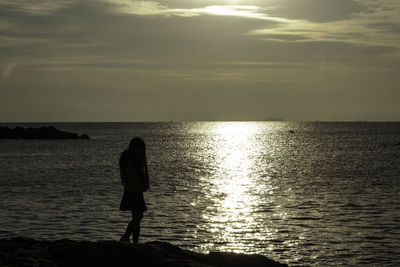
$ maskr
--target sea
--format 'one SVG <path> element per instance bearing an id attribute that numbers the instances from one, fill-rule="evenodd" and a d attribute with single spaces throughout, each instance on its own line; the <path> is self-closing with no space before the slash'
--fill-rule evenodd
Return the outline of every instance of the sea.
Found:
<path id="1" fill-rule="evenodd" d="M 144 193 L 148 209 L 142 221 L 140 242 L 165 241 L 196 252 L 223 251 L 251 254 L 259 254 L 292 266 L 400 266 L 400 123 L 395 122 L 162 122 L 151 123 L 0 123 L 1 126 L 37 127 L 53 125 L 61 130 L 90 135 L 91 140 L 22 140 L 0 139 L 0 238 L 27 237 L 43 240 L 67 239 L 96 241 L 101 240 L 119 240 L 131 216 L 129 212 L 120 211 L 119 206 L 123 190 L 120 181 L 118 165 L 119 157 L 133 137 L 139 136 L 145 140 L 150 179 L 150 190 Z"/>

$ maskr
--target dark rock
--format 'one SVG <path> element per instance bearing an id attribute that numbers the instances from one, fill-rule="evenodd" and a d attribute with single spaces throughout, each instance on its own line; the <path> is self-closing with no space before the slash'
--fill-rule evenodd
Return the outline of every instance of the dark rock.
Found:
<path id="1" fill-rule="evenodd" d="M 82 139 L 90 139 L 90 138 L 87 134 L 83 134 L 79 137 Z"/>
<path id="2" fill-rule="evenodd" d="M 250 255 L 220 252 L 214 252 L 207 254 L 202 254 L 180 249 L 180 248 L 169 243 L 156 241 L 140 244 L 128 244 L 115 241 L 103 241 L 93 242 L 85 241 L 79 242 L 65 239 L 54 241 L 38 241 L 26 238 L 15 238 L 11 239 L 0 239 L 0 266 L 200 266 L 288 266 L 259 255 Z"/>
<path id="3" fill-rule="evenodd" d="M 83 134 L 79 137 L 76 133 L 72 133 L 58 130 L 55 126 L 48 126 L 50 127 L 31 128 L 27 128 L 17 127 L 13 129 L 6 127 L 0 127 L 0 138 L 21 139 L 90 139 L 88 135 Z"/>

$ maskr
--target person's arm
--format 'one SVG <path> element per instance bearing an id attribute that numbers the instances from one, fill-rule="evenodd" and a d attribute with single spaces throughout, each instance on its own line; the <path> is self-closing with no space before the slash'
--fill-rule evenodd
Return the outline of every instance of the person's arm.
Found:
<path id="1" fill-rule="evenodd" d="M 147 160 L 145 158 L 144 165 L 144 180 L 145 188 L 147 191 L 150 187 L 149 182 L 149 177 L 147 164 Z"/>

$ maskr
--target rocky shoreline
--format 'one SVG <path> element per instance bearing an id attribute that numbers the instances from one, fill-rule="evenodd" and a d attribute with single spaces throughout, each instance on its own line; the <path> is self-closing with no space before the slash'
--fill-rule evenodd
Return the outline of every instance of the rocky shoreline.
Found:
<path id="1" fill-rule="evenodd" d="M 90 139 L 89 135 L 84 134 L 80 135 L 73 133 L 58 130 L 55 126 L 48 126 L 50 127 L 30 128 L 17 127 L 13 129 L 8 127 L 0 127 L 0 138 L 15 139 Z"/>
<path id="2" fill-rule="evenodd" d="M 200 267 L 207 266 L 288 266 L 259 255 L 251 255 L 222 252 L 211 252 L 207 254 L 196 253 L 191 251 L 185 250 L 166 242 L 157 241 L 140 244 L 123 243 L 115 241 L 100 241 L 96 242 L 82 241 L 79 242 L 66 239 L 53 241 L 39 241 L 28 238 L 15 238 L 11 239 L 0 239 L 0 266 L 196 266 Z"/>

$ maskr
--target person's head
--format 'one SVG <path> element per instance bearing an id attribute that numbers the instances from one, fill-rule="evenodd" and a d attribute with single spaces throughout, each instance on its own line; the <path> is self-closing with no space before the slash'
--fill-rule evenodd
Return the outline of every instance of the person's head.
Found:
<path id="1" fill-rule="evenodd" d="M 140 138 L 138 137 L 136 137 L 132 139 L 129 144 L 129 152 L 130 152 L 137 156 L 145 155 L 145 145 L 144 141 Z"/>

